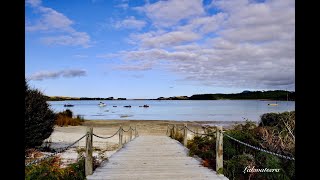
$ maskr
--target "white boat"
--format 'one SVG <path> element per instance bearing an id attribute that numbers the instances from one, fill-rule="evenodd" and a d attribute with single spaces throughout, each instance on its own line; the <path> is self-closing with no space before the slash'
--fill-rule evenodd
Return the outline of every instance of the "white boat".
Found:
<path id="1" fill-rule="evenodd" d="M 101 101 L 98 105 L 101 107 L 107 106 L 106 105 L 106 104 L 102 102 Z"/>
<path id="2" fill-rule="evenodd" d="M 271 103 L 267 105 L 271 106 L 278 106 L 278 104 L 276 103 Z"/>

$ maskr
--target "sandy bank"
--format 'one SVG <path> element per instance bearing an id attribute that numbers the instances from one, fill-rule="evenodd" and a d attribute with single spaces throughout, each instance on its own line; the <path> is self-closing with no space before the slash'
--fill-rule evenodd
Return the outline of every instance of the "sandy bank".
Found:
<path id="1" fill-rule="evenodd" d="M 121 124 L 124 130 L 128 130 L 130 126 L 133 128 L 137 128 L 140 136 L 166 135 L 167 129 L 168 124 L 176 124 L 177 127 L 182 127 L 186 123 L 189 128 L 195 131 L 198 130 L 199 133 L 203 132 L 201 127 L 208 124 L 223 125 L 224 128 L 230 128 L 233 124 L 241 122 L 228 122 L 206 121 L 199 121 L 195 122 L 189 121 L 181 121 L 159 120 L 87 120 L 80 126 L 73 126 L 63 127 L 55 126 L 54 131 L 51 136 L 46 140 L 50 142 L 50 147 L 55 149 L 58 148 L 65 147 L 69 145 L 77 140 L 85 134 L 87 127 L 93 127 L 93 133 L 99 136 L 107 137 L 113 135 L 119 128 Z M 93 155 L 99 159 L 109 157 L 118 150 L 119 136 L 118 134 L 113 137 L 108 139 L 102 139 L 94 136 L 93 139 L 94 152 Z M 82 149 L 83 150 L 85 146 L 85 138 L 77 143 L 71 148 L 64 152 L 59 154 L 65 164 L 75 162 L 76 158 L 77 160 L 79 150 Z M 124 133 L 123 141 L 129 142 L 129 132 Z M 188 133 L 188 139 L 191 139 L 193 137 L 192 133 Z M 133 135 L 134 138 L 134 132 Z"/>

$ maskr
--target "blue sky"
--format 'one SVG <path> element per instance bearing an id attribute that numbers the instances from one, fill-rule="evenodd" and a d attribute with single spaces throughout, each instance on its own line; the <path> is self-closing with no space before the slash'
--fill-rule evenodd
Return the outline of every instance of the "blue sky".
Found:
<path id="1" fill-rule="evenodd" d="M 170 0 L 164 1 L 144 0 L 57 0 L 53 1 L 45 0 L 26 0 L 25 31 L 25 57 L 26 77 L 31 87 L 39 89 L 48 96 L 101 97 L 151 98 L 208 93 L 237 93 L 246 90 L 271 90 L 280 89 L 295 90 L 295 3 L 291 0 L 272 0 L 268 1 L 240 0 Z"/>

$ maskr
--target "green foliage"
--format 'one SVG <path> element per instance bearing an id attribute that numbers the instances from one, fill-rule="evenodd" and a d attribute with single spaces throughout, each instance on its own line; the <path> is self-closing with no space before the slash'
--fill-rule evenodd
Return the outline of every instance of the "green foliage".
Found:
<path id="1" fill-rule="evenodd" d="M 46 101 L 46 97 L 37 89 L 31 89 L 25 81 L 25 148 L 30 148 L 41 145 L 43 141 L 49 137 L 53 131 L 54 124 L 55 120 L 55 115 L 53 111 L 49 107 Z"/>
<path id="2" fill-rule="evenodd" d="M 209 167 L 215 167 L 216 165 L 216 160 L 215 162 L 216 156 L 216 150 L 215 152 L 216 144 L 216 136 L 214 132 L 212 130 L 208 129 L 207 128 L 207 133 L 212 135 L 210 136 L 202 136 L 204 137 L 198 136 L 194 136 L 194 138 L 188 141 L 187 146 L 188 149 L 190 150 L 189 153 L 190 156 L 196 155 L 202 159 L 206 161 L 207 164 L 209 164 Z"/>
<path id="3" fill-rule="evenodd" d="M 67 167 L 65 168 L 60 168 L 61 161 L 58 157 L 54 157 L 44 161 L 38 164 L 29 166 L 25 168 L 25 179 L 28 180 L 48 180 L 46 179 L 55 180 L 82 180 L 86 179 L 85 176 L 85 162 L 84 158 L 78 159 L 79 160 L 75 163 L 71 164 Z"/>
<path id="4" fill-rule="evenodd" d="M 277 179 L 290 180 L 295 179 L 295 162 L 290 160 L 285 159 L 260 151 L 251 148 L 243 145 L 225 136 L 224 135 L 223 149 L 224 167 L 223 174 L 230 179 L 259 179 L 266 180 Z M 294 155 L 294 144 L 292 144 L 288 134 L 289 129 L 294 134 L 295 111 L 290 112 L 278 113 L 269 113 L 261 115 L 261 122 L 258 127 L 254 122 L 247 121 L 243 124 L 236 125 L 234 128 L 225 132 L 232 137 L 241 141 L 257 147 L 261 147 L 264 149 L 286 155 Z M 188 141 L 189 155 L 191 156 L 196 155 L 203 159 L 204 161 L 209 162 L 209 167 L 215 170 L 215 136 L 214 132 L 212 137 L 204 136 L 203 137 L 195 136 L 192 140 Z M 280 169 L 280 172 L 268 173 L 249 173 L 251 172 L 243 173 L 245 167 L 253 167 L 256 169 L 262 169 L 266 168 L 271 169 Z M 283 147 L 277 149 L 279 142 Z"/>
<path id="5" fill-rule="evenodd" d="M 252 175 L 250 177 L 250 174 L 251 173 L 243 173 L 245 167 L 250 167 L 255 166 L 256 163 L 254 158 L 252 155 L 248 154 L 238 154 L 240 155 L 235 155 L 231 157 L 231 158 L 224 162 L 224 175 L 230 179 L 248 179 L 253 178 L 252 177 Z"/>
<path id="6" fill-rule="evenodd" d="M 286 129 L 286 127 L 285 123 L 287 124 L 291 124 L 295 122 L 295 111 L 290 111 L 292 112 L 274 113 L 268 113 L 261 115 L 261 119 L 259 125 L 260 126 L 265 126 L 274 127 L 278 129 L 279 130 Z"/>

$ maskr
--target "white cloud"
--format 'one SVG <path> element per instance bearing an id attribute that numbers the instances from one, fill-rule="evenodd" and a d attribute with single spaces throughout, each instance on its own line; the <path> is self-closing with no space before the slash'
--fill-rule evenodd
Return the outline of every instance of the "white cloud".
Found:
<path id="1" fill-rule="evenodd" d="M 162 34 L 154 33 L 148 33 L 132 35 L 131 36 L 132 39 L 139 42 L 139 44 L 140 42 L 142 47 L 148 47 L 152 48 L 157 47 L 166 47 L 174 45 L 177 45 L 182 43 L 194 41 L 200 39 L 201 37 L 200 35 L 191 31 L 172 31 L 174 32 L 160 33 Z"/>
<path id="2" fill-rule="evenodd" d="M 178 26 L 178 28 L 176 29 L 187 31 L 194 30 L 202 34 L 205 34 L 214 32 L 218 30 L 224 22 L 227 17 L 227 14 L 223 13 L 219 13 L 211 16 L 207 16 L 195 18 L 191 19 L 186 25 L 182 26 Z"/>
<path id="3" fill-rule="evenodd" d="M 72 27 L 71 26 L 73 23 L 74 22 L 61 13 L 58 12 L 50 8 L 44 7 L 37 7 L 37 8 L 42 14 L 41 18 L 35 24 L 27 26 L 26 29 L 26 31 L 50 31 L 57 30 L 70 32 L 68 31 L 74 31 Z"/>
<path id="4" fill-rule="evenodd" d="M 146 22 L 144 21 L 135 19 L 135 17 L 133 16 L 131 16 L 127 18 L 122 21 L 117 21 L 113 26 L 118 29 L 122 28 L 131 29 L 142 29 L 146 24 Z"/>
<path id="5" fill-rule="evenodd" d="M 148 64 L 144 64 L 128 65 L 122 65 L 114 67 L 113 69 L 117 70 L 132 71 L 142 71 L 151 70 L 152 68 L 152 64 L 150 63 L 146 63 Z"/>
<path id="6" fill-rule="evenodd" d="M 79 46 L 87 47 L 91 47 L 88 45 L 90 41 L 90 37 L 87 33 L 83 32 L 74 32 L 68 35 L 65 35 L 53 36 L 41 38 L 42 42 L 43 42 L 48 45 L 61 45 L 76 46 L 81 45 Z"/>
<path id="7" fill-rule="evenodd" d="M 35 21 L 37 22 L 32 23 L 29 21 L 26 22 L 26 26 L 25 28 L 27 32 L 40 32 L 55 33 L 55 35 L 47 37 L 43 37 L 41 40 L 47 44 L 70 45 L 79 45 L 85 47 L 89 47 L 90 40 L 90 36 L 85 32 L 80 32 L 74 29 L 72 26 L 74 23 L 73 21 L 63 14 L 51 8 L 41 6 L 41 1 L 29 0 L 28 3 L 40 14 L 40 18 Z M 56 33 L 60 33 L 62 35 L 56 35 Z"/>
<path id="8" fill-rule="evenodd" d="M 202 6 L 202 0 L 170 0 L 166 1 L 159 1 L 155 3 L 151 4 L 147 3 L 145 6 L 141 7 L 136 7 L 135 9 L 142 12 L 146 13 L 147 17 L 149 17 L 153 22 L 155 26 L 164 27 L 168 27 L 177 24 L 179 21 L 187 19 L 193 17 L 203 15 L 205 12 L 203 7 Z"/>
<path id="9" fill-rule="evenodd" d="M 77 54 L 73 55 L 73 57 L 78 58 L 88 58 L 90 56 L 86 55 L 80 54 Z"/>
<path id="10" fill-rule="evenodd" d="M 55 79 L 61 77 L 59 76 L 65 77 L 69 77 L 67 78 L 74 77 L 86 76 L 86 70 L 78 69 L 67 69 L 69 70 L 51 71 L 43 71 L 37 72 L 33 74 L 29 77 L 30 80 L 41 81 L 45 79 Z"/>
<path id="11" fill-rule="evenodd" d="M 213 1 L 214 6 L 221 8 L 223 12 L 228 14 L 228 18 L 225 23 L 224 30 L 219 34 L 223 37 L 229 40 L 234 41 L 242 42 L 253 41 L 259 42 L 264 41 L 269 41 L 283 39 L 290 39 L 294 38 L 295 10 L 294 1 L 267 1 L 264 3 L 249 3 L 249 1 L 244 0 L 226 1 Z"/>
<path id="12" fill-rule="evenodd" d="M 129 6 L 128 3 L 122 3 L 115 6 L 115 7 L 124 9 L 124 10 L 128 9 Z"/>
<path id="13" fill-rule="evenodd" d="M 122 70 L 130 69 L 135 70 L 140 69 L 131 67 L 131 62 L 138 63 L 142 70 L 145 64 L 148 68 L 158 67 L 175 73 L 187 81 L 194 81 L 206 85 L 224 87 L 251 88 L 262 88 L 269 89 L 283 88 L 294 89 L 295 83 L 295 2 L 290 0 L 257 2 L 245 0 L 215 0 L 210 6 L 219 11 L 212 15 L 206 14 L 199 8 L 191 9 L 193 15 L 181 13 L 187 5 L 179 1 L 161 1 L 140 7 L 140 11 L 145 12 L 155 26 L 151 31 L 138 34 L 132 34 L 128 37 L 135 45 L 135 50 L 122 51 L 111 55 L 124 60 Z M 171 5 L 180 3 L 183 7 Z M 189 1 L 185 3 L 194 3 L 200 1 Z M 172 20 L 168 20 L 170 16 L 175 16 Z"/>
<path id="14" fill-rule="evenodd" d="M 26 0 L 26 4 L 36 7 L 34 6 L 38 6 L 42 3 L 41 0 Z"/>

